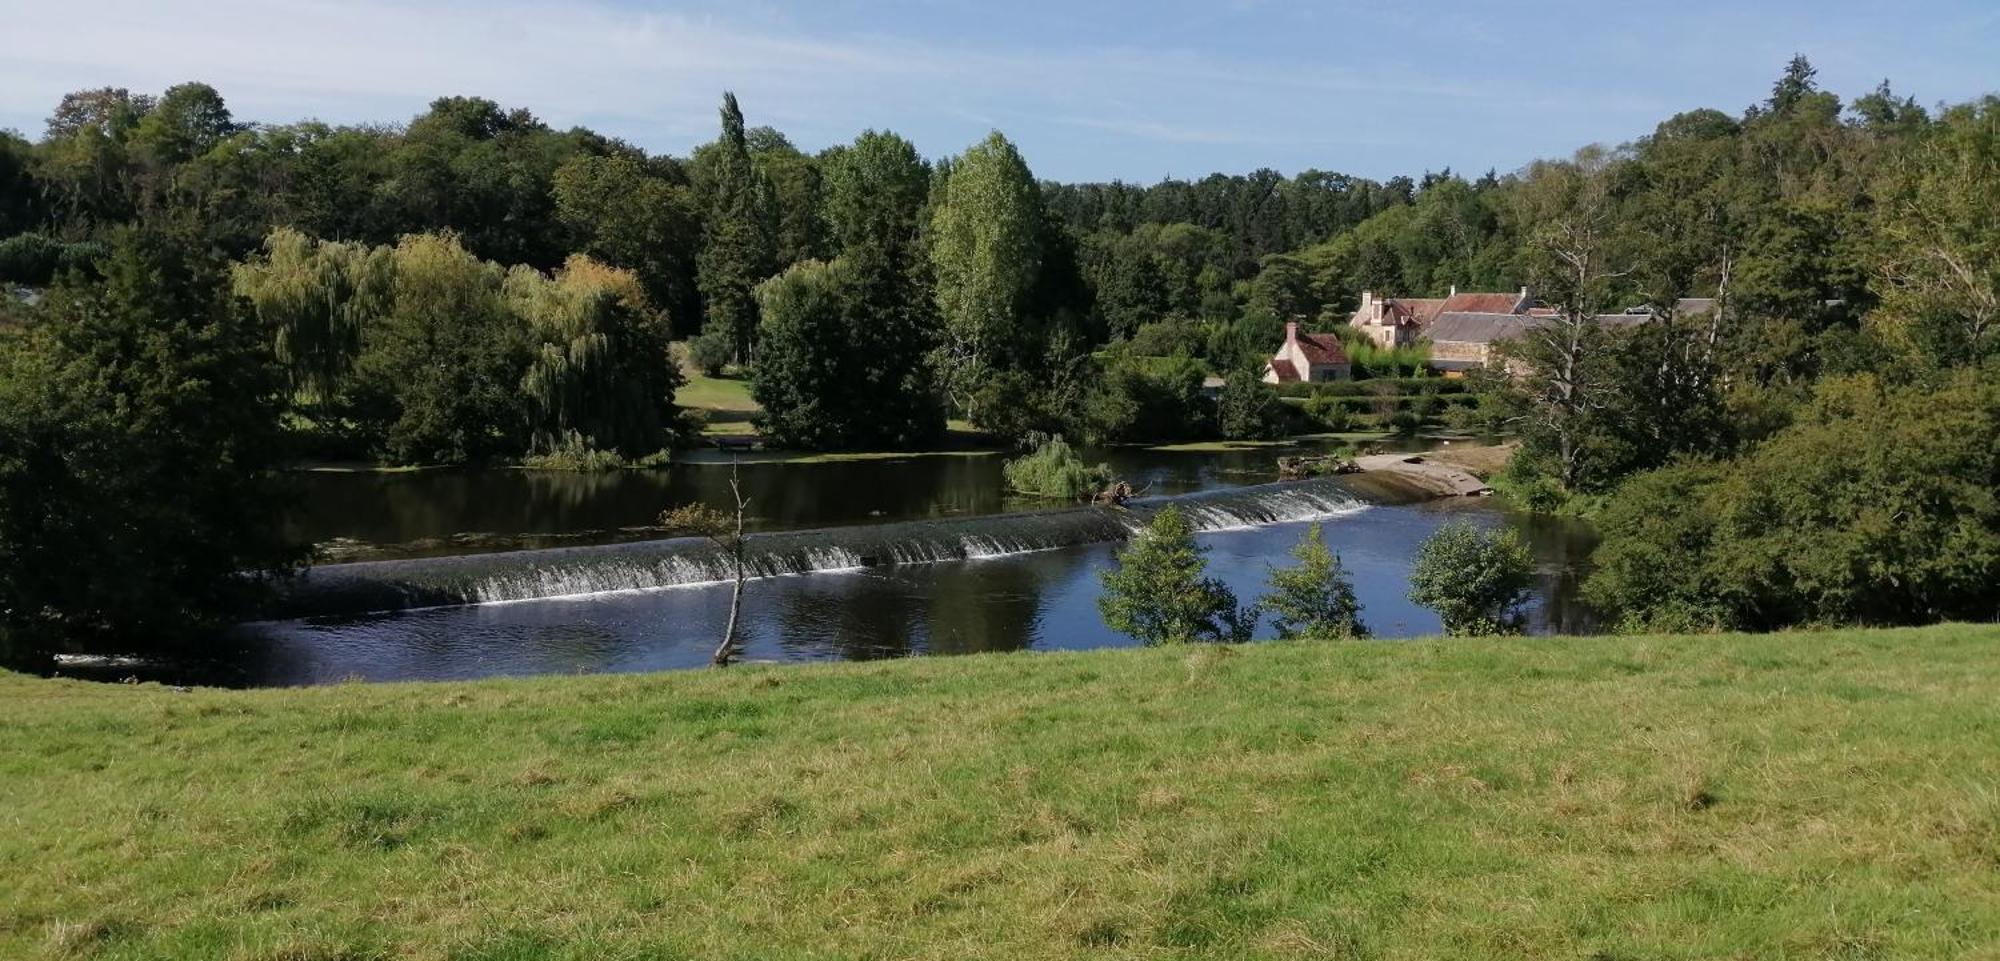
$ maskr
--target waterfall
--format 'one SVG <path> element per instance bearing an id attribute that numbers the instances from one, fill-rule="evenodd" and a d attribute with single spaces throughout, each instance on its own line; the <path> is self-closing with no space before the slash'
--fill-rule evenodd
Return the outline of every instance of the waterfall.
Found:
<path id="1" fill-rule="evenodd" d="M 1322 518 L 1363 508 L 1363 502 L 1331 480 L 1318 480 L 1227 489 L 1182 496 L 1138 499 L 1124 509 L 1096 507 L 750 535 L 745 549 L 748 575 L 756 578 L 997 557 L 1124 539 L 1145 526 L 1164 505 L 1177 504 L 1197 531 L 1219 531 Z M 592 546 L 325 565 L 310 570 L 285 588 L 267 616 L 281 619 L 359 614 L 427 607 L 493 603 L 724 582 L 733 576 L 727 554 L 702 539 L 679 538 Z"/>

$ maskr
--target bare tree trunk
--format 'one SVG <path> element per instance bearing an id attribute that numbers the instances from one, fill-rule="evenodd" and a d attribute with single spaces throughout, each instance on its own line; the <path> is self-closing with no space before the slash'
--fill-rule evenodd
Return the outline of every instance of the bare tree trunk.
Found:
<path id="1" fill-rule="evenodd" d="M 737 460 L 732 456 L 731 492 L 735 502 L 734 531 L 730 543 L 733 565 L 733 584 L 729 613 L 722 641 L 711 658 L 717 667 L 726 667 L 731 663 L 736 652 L 740 611 L 746 576 L 744 558 L 745 547 L 744 534 L 744 520 L 748 501 L 741 495 Z"/>

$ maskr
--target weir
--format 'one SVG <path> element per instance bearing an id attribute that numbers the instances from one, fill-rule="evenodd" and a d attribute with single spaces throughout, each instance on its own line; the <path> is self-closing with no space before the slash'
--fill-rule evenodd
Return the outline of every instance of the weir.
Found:
<path id="1" fill-rule="evenodd" d="M 1197 531 L 1218 531 L 1321 518 L 1361 508 L 1364 502 L 1333 480 L 1316 480 L 1234 488 L 1173 497 L 1139 499 L 1122 508 L 1094 507 L 749 535 L 746 544 L 747 576 L 763 577 L 994 557 L 1126 539 L 1166 504 L 1178 505 Z M 604 545 L 460 556 L 323 565 L 312 569 L 286 586 L 265 616 L 281 619 L 367 614 L 417 608 L 495 603 L 722 582 L 733 577 L 727 554 L 700 538 L 677 538 Z"/>

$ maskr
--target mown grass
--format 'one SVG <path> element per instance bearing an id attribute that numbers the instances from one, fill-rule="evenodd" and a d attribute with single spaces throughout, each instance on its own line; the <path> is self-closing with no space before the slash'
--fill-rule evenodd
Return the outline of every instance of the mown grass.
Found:
<path id="1" fill-rule="evenodd" d="M 989 656 L 697 673 L 230 692 L 0 678 L 0 957 L 305 959 L 750 958 L 2000 958 L 2000 627 L 1950 626 L 1923 630 L 1732 637 L 1313 644 Z"/>

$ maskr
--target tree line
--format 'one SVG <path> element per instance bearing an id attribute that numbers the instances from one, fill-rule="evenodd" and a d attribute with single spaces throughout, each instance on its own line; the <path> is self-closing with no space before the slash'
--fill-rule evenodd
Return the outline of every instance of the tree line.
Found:
<path id="1" fill-rule="evenodd" d="M 1407 296 L 1531 285 L 1549 312 L 1453 419 L 1522 439 L 1506 488 L 1537 509 L 1595 512 L 1606 536 L 1592 597 L 1632 626 L 1770 627 L 1819 619 L 1881 622 L 1992 616 L 2000 553 L 1994 371 L 2000 306 L 2000 99 L 1927 109 L 1883 86 L 1845 104 L 1798 58 L 1750 108 L 1683 112 L 1635 142 L 1472 179 L 1447 171 L 1382 183 L 1318 172 L 1131 184 L 1044 184 L 1001 133 L 935 161 L 889 131 L 809 154 L 723 98 L 717 140 L 673 158 L 476 98 L 446 97 L 403 125 L 240 124 L 212 87 L 183 83 L 155 97 L 109 88 L 65 96 L 38 139 L 0 134 L 0 280 L 43 292 L 0 298 L 0 570 L 9 625 L 89 624 L 126 633 L 213 615 L 237 571 L 283 570 L 297 558 L 236 519 L 263 515 L 260 479 L 289 457 L 339 454 L 410 464 L 531 458 L 589 465 L 645 460 L 686 436 L 670 342 L 683 340 L 695 365 L 747 377 L 769 440 L 803 448 L 913 448 L 935 442 L 951 415 L 1003 439 L 1118 441 L 1277 432 L 1286 418 L 1338 415 L 1338 405 L 1292 409 L 1254 378 L 1289 317 L 1334 328 L 1364 290 Z M 117 603 L 118 590 L 57 590 L 51 556 L 107 560 L 100 579 L 158 567 L 147 605 Z M 1606 325 L 1602 314 L 1648 304 L 1642 323 Z M 1208 374 L 1228 376 L 1220 405 L 1202 391 Z"/>

